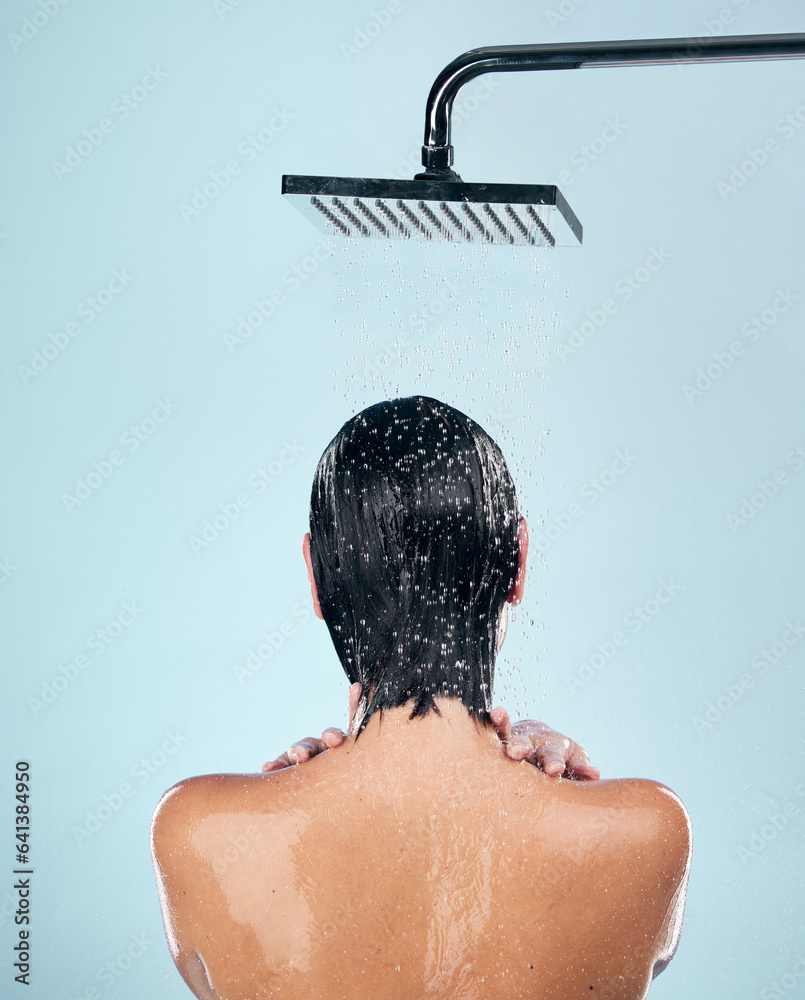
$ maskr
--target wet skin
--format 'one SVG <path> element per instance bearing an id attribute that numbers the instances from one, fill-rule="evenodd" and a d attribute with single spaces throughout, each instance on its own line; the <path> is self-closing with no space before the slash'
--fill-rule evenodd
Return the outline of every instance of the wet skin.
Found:
<path id="1" fill-rule="evenodd" d="M 549 777 L 526 761 L 508 759 L 495 730 L 479 727 L 457 700 L 438 699 L 441 714 L 409 721 L 406 706 L 372 718 L 357 741 L 353 738 L 301 765 L 262 775 L 208 775 L 184 781 L 166 793 L 154 817 L 152 845 L 166 932 L 175 962 L 191 989 L 203 1000 L 260 1000 L 267 997 L 386 1000 L 426 997 L 462 1000 L 601 998 L 621 1000 L 644 997 L 653 974 L 670 961 L 680 930 L 690 850 L 689 824 L 683 805 L 666 787 L 647 780 L 577 781 Z"/>

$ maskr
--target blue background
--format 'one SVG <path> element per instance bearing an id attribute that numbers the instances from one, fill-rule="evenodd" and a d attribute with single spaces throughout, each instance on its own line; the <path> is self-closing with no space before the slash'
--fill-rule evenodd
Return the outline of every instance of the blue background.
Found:
<path id="1" fill-rule="evenodd" d="M 191 773 L 254 770 L 300 737 L 345 720 L 347 686 L 322 623 L 312 617 L 301 551 L 312 474 L 322 450 L 346 418 L 377 399 L 423 391 L 459 407 L 487 427 L 507 454 L 533 534 L 527 593 L 500 658 L 496 698 L 518 716 L 539 716 L 587 746 L 606 777 L 648 776 L 679 792 L 694 822 L 694 860 L 683 941 L 672 967 L 652 986 L 652 998 L 802 995 L 802 844 L 805 776 L 801 751 L 805 463 L 803 284 L 805 65 L 802 61 L 501 74 L 468 85 L 456 101 L 456 167 L 466 180 L 558 183 L 585 227 L 584 247 L 547 252 L 326 242 L 279 194 L 281 173 L 411 177 L 417 164 L 426 94 L 439 69 L 465 49 L 492 44 L 734 34 L 805 31 L 803 6 L 794 0 L 536 1 L 461 5 L 442 2 L 243 3 L 11 0 L 3 6 L 0 44 L 6 150 L 2 163 L 3 391 L 4 470 L 0 584 L 4 655 L 0 993 L 23 995 L 12 974 L 13 762 L 24 757 L 33 769 L 33 998 L 187 997 L 164 940 L 148 852 L 148 821 L 162 790 Z M 69 501 L 93 473 L 88 499 Z"/>

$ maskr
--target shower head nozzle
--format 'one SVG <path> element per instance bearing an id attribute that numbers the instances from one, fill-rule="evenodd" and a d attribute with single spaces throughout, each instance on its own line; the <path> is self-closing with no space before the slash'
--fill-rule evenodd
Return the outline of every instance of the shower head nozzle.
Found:
<path id="1" fill-rule="evenodd" d="M 331 235 L 440 242 L 519 244 L 537 247 L 578 246 L 582 240 L 582 226 L 558 189 L 554 186 L 466 183 L 451 172 L 447 179 L 435 176 L 411 180 L 345 178 L 283 175 L 281 192 L 292 199 L 301 212 L 320 229 Z"/>

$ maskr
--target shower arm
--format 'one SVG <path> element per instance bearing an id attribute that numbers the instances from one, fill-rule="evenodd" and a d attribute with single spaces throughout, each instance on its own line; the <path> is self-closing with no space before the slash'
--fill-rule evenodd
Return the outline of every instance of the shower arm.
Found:
<path id="1" fill-rule="evenodd" d="M 461 87 L 474 78 L 487 72 L 510 72 L 665 64 L 796 58 L 805 58 L 805 33 L 779 34 L 602 42 L 545 44 L 483 47 L 465 52 L 443 69 L 434 83 L 428 96 L 422 162 L 426 169 L 416 179 L 459 179 L 452 169 L 451 120 L 452 105 Z"/>

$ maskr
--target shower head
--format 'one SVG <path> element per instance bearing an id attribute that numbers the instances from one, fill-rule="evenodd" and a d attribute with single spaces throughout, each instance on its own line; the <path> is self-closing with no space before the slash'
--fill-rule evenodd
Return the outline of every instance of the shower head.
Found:
<path id="1" fill-rule="evenodd" d="M 282 194 L 289 196 L 303 214 L 319 228 L 330 234 L 347 237 L 399 238 L 441 242 L 477 242 L 552 247 L 556 245 L 581 245 L 582 226 L 556 186 L 466 183 L 450 171 L 452 178 L 443 179 L 437 175 L 411 181 L 286 175 L 282 179 Z"/>
<path id="2" fill-rule="evenodd" d="M 461 86 L 482 73 L 699 62 L 712 62 L 805 57 L 805 34 L 762 35 L 488 47 L 471 50 L 458 57 L 439 74 L 428 96 L 422 163 L 426 169 L 411 181 L 283 175 L 282 190 L 319 229 L 344 237 L 411 238 L 426 241 L 476 242 L 545 246 L 578 246 L 582 240 L 582 226 L 558 189 L 551 185 L 481 184 L 464 182 L 454 171 L 450 113 Z"/>

